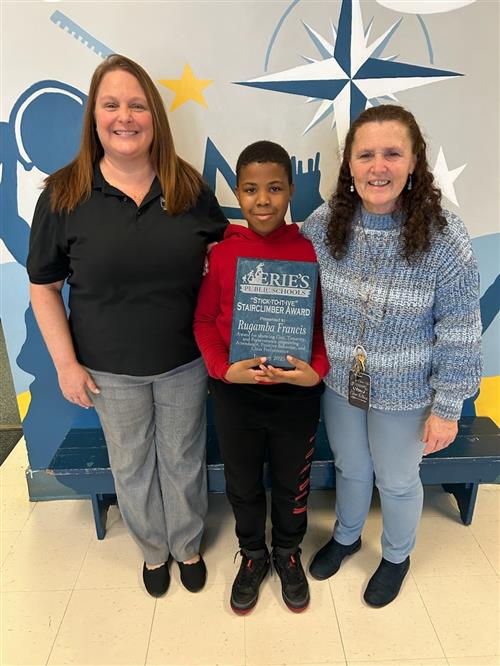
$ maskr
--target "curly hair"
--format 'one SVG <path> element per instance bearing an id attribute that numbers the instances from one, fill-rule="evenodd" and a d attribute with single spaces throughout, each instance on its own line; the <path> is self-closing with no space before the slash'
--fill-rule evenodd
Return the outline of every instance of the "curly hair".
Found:
<path id="1" fill-rule="evenodd" d="M 411 141 L 413 154 L 417 160 L 412 175 L 412 189 L 405 187 L 399 196 L 398 209 L 403 215 L 401 238 L 401 253 L 409 262 L 429 250 L 433 233 L 443 231 L 447 224 L 441 205 L 441 192 L 436 186 L 427 161 L 425 140 L 413 115 L 402 107 L 390 104 L 369 108 L 360 114 L 351 126 L 345 140 L 345 146 L 336 189 L 329 201 L 330 217 L 326 236 L 326 244 L 332 256 L 336 259 L 341 259 L 346 255 L 348 245 L 352 235 L 354 214 L 361 202 L 358 192 L 350 192 L 352 182 L 349 164 L 356 132 L 363 125 L 370 122 L 379 123 L 396 120 L 406 127 Z"/>

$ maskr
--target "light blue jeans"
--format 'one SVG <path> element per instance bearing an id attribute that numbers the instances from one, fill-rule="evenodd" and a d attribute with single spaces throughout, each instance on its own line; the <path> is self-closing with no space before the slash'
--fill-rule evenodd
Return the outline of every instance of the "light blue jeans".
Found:
<path id="1" fill-rule="evenodd" d="M 152 565 L 166 562 L 170 552 L 177 561 L 186 561 L 199 552 L 207 506 L 207 485 L 205 465 L 207 374 L 201 358 L 166 373 L 143 377 L 119 375 L 88 369 L 100 390 L 100 394 L 91 396 L 99 416 L 106 440 L 119 506 L 124 522 L 143 552 L 145 563 Z"/>
<path id="2" fill-rule="evenodd" d="M 334 457 L 336 472 L 336 520 L 334 532 L 335 541 L 349 546 L 360 536 L 370 508 L 374 479 L 380 495 L 383 519 L 382 552 L 384 559 L 396 564 L 404 561 L 414 547 L 417 529 L 422 510 L 423 492 L 419 472 L 424 446 L 421 440 L 424 423 L 429 413 L 429 407 L 406 411 L 388 411 L 371 408 L 368 412 L 350 405 L 347 400 L 327 387 L 323 397 L 323 412 L 328 437 Z"/>

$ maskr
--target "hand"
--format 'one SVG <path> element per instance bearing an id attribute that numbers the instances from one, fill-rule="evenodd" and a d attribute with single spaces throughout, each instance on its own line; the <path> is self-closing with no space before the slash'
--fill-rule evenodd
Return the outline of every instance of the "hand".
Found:
<path id="1" fill-rule="evenodd" d="M 290 209 L 292 221 L 296 222 L 300 222 L 306 219 L 310 213 L 324 202 L 319 190 L 320 186 L 321 173 L 319 168 L 320 154 L 321 153 L 317 152 L 314 159 L 309 157 L 307 164 L 307 171 L 304 171 L 302 159 L 297 162 L 296 156 L 292 156 L 291 160 L 293 176 L 293 181 L 295 185 L 295 191 L 290 204 Z"/>
<path id="2" fill-rule="evenodd" d="M 259 367 L 266 376 L 263 378 L 257 378 L 258 383 L 287 383 L 305 387 L 313 386 L 319 383 L 321 379 L 314 369 L 307 363 L 288 354 L 287 359 L 294 366 L 294 370 L 286 370 L 274 367 L 270 365 L 266 366 L 261 364 Z"/>
<path id="3" fill-rule="evenodd" d="M 266 366 L 261 365 L 266 362 L 266 357 L 256 357 L 256 358 L 239 361 L 231 364 L 226 373 L 225 378 L 228 382 L 242 384 L 253 384 L 258 383 L 260 379 L 265 377 L 264 373 L 261 368 Z"/>
<path id="4" fill-rule="evenodd" d="M 94 394 L 99 394 L 100 392 L 93 379 L 83 366 L 76 362 L 58 371 L 58 379 L 61 390 L 64 396 L 68 401 L 87 409 L 94 406 L 93 405 L 87 393 L 87 390 Z"/>
<path id="5" fill-rule="evenodd" d="M 424 427 L 424 432 L 422 438 L 423 443 L 426 445 L 424 450 L 423 455 L 427 455 L 443 449 L 453 442 L 458 432 L 458 421 L 445 419 L 434 414 L 431 414 L 426 421 Z"/>

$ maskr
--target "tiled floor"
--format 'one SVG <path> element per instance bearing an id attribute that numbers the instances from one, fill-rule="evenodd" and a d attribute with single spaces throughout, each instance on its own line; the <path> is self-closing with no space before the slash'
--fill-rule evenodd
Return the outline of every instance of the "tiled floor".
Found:
<path id="1" fill-rule="evenodd" d="M 439 488 L 426 488 L 426 501 L 411 570 L 398 599 L 385 609 L 373 610 L 362 604 L 363 588 L 379 561 L 380 510 L 375 500 L 363 536 L 363 550 L 346 562 L 337 576 L 323 583 L 310 580 L 312 603 L 304 614 L 293 615 L 283 606 L 277 576 L 266 579 L 257 608 L 244 618 L 233 615 L 228 604 L 228 591 L 240 561 L 232 562 L 237 549 L 231 513 L 224 496 L 211 496 L 204 553 L 210 575 L 204 592 L 192 596 L 180 586 L 177 566 L 172 566 L 172 584 L 166 597 L 155 601 L 145 593 L 140 582 L 141 554 L 129 537 L 115 507 L 110 510 L 106 539 L 96 540 L 89 500 L 28 503 L 23 470 L 28 465 L 22 441 L 0 469 L 2 516 L 1 528 L 2 608 L 1 665 L 143 665 L 285 665 L 444 666 L 499 666 L 499 526 L 500 486 L 480 487 L 474 522 L 469 528 L 462 525 L 452 499 Z M 310 528 L 302 548 L 304 563 L 329 536 L 333 521 L 333 492 L 313 492 L 310 503 Z"/>

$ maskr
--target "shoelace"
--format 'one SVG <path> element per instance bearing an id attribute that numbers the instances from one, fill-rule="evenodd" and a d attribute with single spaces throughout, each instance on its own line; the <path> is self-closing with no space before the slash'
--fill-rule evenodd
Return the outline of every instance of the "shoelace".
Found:
<path id="1" fill-rule="evenodd" d="M 298 558 L 294 555 L 290 555 L 285 561 L 284 557 L 277 556 L 277 561 L 282 565 L 281 567 L 285 574 L 288 582 L 292 584 L 296 584 L 301 583 L 303 579 L 303 575 L 299 565 L 298 567 Z"/>
<path id="2" fill-rule="evenodd" d="M 240 570 L 239 576 L 239 580 L 240 584 L 251 584 L 253 578 L 260 575 L 260 566 L 256 568 L 254 565 L 255 560 L 253 558 L 249 558 L 245 555 L 241 554 L 244 566 Z M 236 560 L 236 556 L 241 552 L 238 550 L 234 557 L 233 564 Z M 264 566 L 265 559 L 266 558 L 262 558 Z"/>

